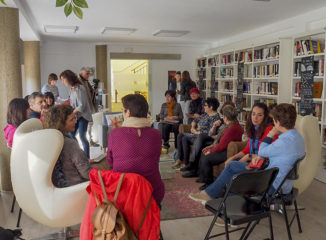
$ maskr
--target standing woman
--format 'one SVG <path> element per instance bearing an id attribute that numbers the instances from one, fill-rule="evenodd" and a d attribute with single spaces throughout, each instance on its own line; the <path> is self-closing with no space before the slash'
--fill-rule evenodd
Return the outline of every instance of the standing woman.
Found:
<path id="1" fill-rule="evenodd" d="M 70 70 L 66 70 L 59 75 L 62 81 L 66 86 L 70 87 L 70 104 L 74 109 L 73 113 L 76 115 L 77 119 L 75 130 L 72 132 L 70 132 L 71 137 L 75 138 L 76 133 L 78 129 L 80 138 L 82 142 L 83 148 L 88 158 L 90 157 L 89 150 L 89 143 L 86 137 L 86 135 L 88 124 L 92 119 L 91 110 L 88 102 L 87 95 L 85 88 L 80 82 L 76 74 Z"/>
<path id="2" fill-rule="evenodd" d="M 29 118 L 29 117 L 31 110 L 30 110 L 28 101 L 22 98 L 16 98 L 12 100 L 11 100 L 8 106 L 7 115 L 7 121 L 8 125 L 4 128 L 4 136 L 8 146 L 10 148 L 12 147 L 14 134 L 19 125 Z"/>
<path id="3" fill-rule="evenodd" d="M 190 77 L 190 75 L 188 71 L 183 71 L 181 81 L 180 98 L 180 102 L 184 116 L 183 122 L 186 124 L 188 123 L 188 119 L 186 115 L 189 113 L 189 107 L 191 100 L 190 94 L 190 90 L 193 88 L 196 88 L 196 84 L 195 83 Z"/>

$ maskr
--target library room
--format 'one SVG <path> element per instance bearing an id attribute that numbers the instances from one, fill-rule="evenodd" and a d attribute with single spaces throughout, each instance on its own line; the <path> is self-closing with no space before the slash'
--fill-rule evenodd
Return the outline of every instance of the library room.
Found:
<path id="1" fill-rule="evenodd" d="M 326 38 L 326 0 L 205 0 L 154 1 L 70 0 L 0 0 L 0 112 L 0 240 L 29 239 L 61 239 L 102 240 L 106 239 L 143 240 L 251 239 L 304 240 L 324 240 L 326 232 L 326 94 L 325 60 Z"/>

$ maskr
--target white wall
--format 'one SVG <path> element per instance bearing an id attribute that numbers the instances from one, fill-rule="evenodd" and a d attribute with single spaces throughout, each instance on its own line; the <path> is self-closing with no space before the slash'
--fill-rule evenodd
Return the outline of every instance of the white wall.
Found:
<path id="1" fill-rule="evenodd" d="M 118 44 L 108 43 L 108 53 L 113 52 L 153 53 L 181 54 L 181 60 L 150 60 L 150 67 L 150 95 L 151 107 L 153 114 L 159 113 L 161 104 L 164 102 L 164 93 L 167 89 L 168 85 L 168 70 L 177 70 L 182 71 L 187 69 L 190 73 L 192 78 L 195 80 L 195 76 L 196 58 L 205 51 L 205 47 L 185 46 L 171 46 L 135 44 Z M 46 84 L 48 74 L 53 72 L 59 75 L 64 69 L 70 69 L 78 73 L 82 66 L 96 66 L 95 43 L 83 42 L 75 42 L 53 41 L 48 40 L 41 43 L 41 72 L 42 84 Z M 61 83 L 61 81 L 58 81 L 58 85 L 60 93 L 63 97 L 67 97 L 68 91 Z"/>

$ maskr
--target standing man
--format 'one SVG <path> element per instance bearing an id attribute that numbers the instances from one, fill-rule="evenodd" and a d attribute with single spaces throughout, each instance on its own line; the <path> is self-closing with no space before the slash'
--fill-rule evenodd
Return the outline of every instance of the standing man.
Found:
<path id="1" fill-rule="evenodd" d="M 91 72 L 91 68 L 87 67 L 82 67 L 79 75 L 81 84 L 85 87 L 87 95 L 88 102 L 90 107 L 91 111 L 92 114 L 98 111 L 98 107 L 96 99 L 96 92 L 94 88 L 92 86 L 89 81 L 89 79 Z M 91 146 L 97 146 L 99 145 L 92 141 L 92 135 L 91 131 L 92 131 L 93 122 L 89 122 L 88 127 L 88 132 Z"/>
<path id="2" fill-rule="evenodd" d="M 41 114 L 46 105 L 43 94 L 42 94 L 38 92 L 33 92 L 30 96 L 29 94 L 28 100 L 30 107 L 31 111 L 29 119 L 34 118 L 40 119 L 41 118 Z"/>

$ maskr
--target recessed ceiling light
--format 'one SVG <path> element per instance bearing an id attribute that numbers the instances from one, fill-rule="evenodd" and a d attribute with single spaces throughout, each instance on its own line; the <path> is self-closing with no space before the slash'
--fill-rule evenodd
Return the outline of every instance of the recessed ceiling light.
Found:
<path id="1" fill-rule="evenodd" d="M 47 33 L 76 33 L 78 31 L 79 27 L 77 26 L 66 26 L 50 25 L 44 25 L 44 31 Z"/>
<path id="2" fill-rule="evenodd" d="M 102 29 L 102 34 L 114 34 L 127 35 L 131 34 L 137 30 L 138 29 L 132 28 L 124 28 L 108 27 L 104 27 L 103 31 Z"/>
<path id="3" fill-rule="evenodd" d="M 172 30 L 159 30 L 154 33 L 153 32 L 153 36 L 160 37 L 180 37 L 186 34 L 190 33 L 190 31 L 186 31 Z"/>

